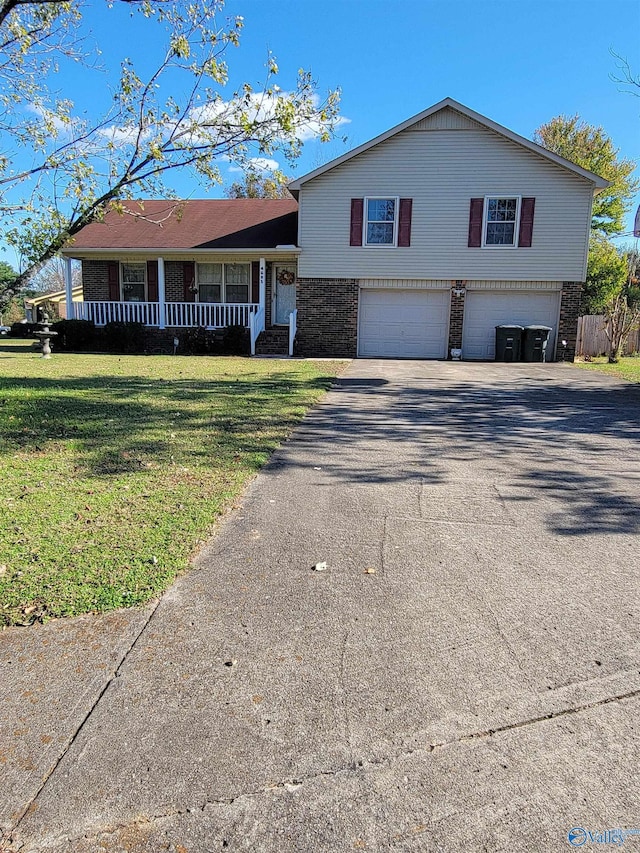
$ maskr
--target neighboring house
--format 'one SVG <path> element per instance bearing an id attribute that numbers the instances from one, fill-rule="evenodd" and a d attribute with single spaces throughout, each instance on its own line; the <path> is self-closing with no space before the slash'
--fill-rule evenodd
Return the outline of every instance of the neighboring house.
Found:
<path id="1" fill-rule="evenodd" d="M 463 359 L 488 359 L 494 356 L 495 326 L 501 323 L 544 324 L 553 328 L 549 352 L 562 340 L 561 355 L 573 358 L 581 287 L 585 277 L 593 194 L 609 185 L 605 180 L 515 134 L 448 98 L 430 109 L 288 185 L 297 201 L 265 200 L 189 201 L 161 226 L 110 212 L 104 222 L 85 227 L 64 254 L 83 260 L 84 303 L 75 314 L 103 323 L 111 319 L 133 319 L 160 329 L 178 329 L 191 325 L 219 327 L 235 322 L 249 326 L 258 348 L 287 350 L 287 342 L 296 335 L 296 352 L 302 355 L 446 358 L 452 348 L 462 348 Z M 156 220 L 170 202 L 143 202 L 147 219 Z"/>
<path id="2" fill-rule="evenodd" d="M 25 313 L 27 322 L 38 322 L 37 312 L 39 308 L 44 310 L 51 304 L 54 308 L 56 316 L 49 319 L 66 319 L 67 315 L 66 305 L 67 297 L 65 290 L 53 291 L 29 298 L 25 298 Z M 82 285 L 77 285 L 72 287 L 72 298 L 74 303 L 83 302 L 83 290 Z"/>

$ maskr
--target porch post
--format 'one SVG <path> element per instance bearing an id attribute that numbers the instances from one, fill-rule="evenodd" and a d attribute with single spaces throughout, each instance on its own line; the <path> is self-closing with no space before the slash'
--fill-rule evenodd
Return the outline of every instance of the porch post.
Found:
<path id="1" fill-rule="evenodd" d="M 75 319 L 75 308 L 73 302 L 72 264 L 72 259 L 68 256 L 65 260 L 65 285 L 66 307 L 66 315 L 67 319 Z"/>
<path id="2" fill-rule="evenodd" d="M 259 263 L 259 306 L 266 311 L 266 261 L 264 257 L 261 257 Z"/>
<path id="3" fill-rule="evenodd" d="M 157 261 L 158 269 L 158 290 L 159 312 L 159 329 L 164 330 L 166 327 L 165 294 L 165 275 L 164 260 L 162 257 L 158 257 Z"/>

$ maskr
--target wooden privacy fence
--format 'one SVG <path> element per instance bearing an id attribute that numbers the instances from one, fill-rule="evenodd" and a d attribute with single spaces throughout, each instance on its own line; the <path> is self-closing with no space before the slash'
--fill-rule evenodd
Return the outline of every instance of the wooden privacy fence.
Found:
<path id="1" fill-rule="evenodd" d="M 596 356 L 608 353 L 610 344 L 605 331 L 605 318 L 601 315 L 587 315 L 579 318 L 578 323 L 576 350 L 576 356 Z M 640 351 L 640 330 L 631 331 L 623 352 L 626 355 Z"/>

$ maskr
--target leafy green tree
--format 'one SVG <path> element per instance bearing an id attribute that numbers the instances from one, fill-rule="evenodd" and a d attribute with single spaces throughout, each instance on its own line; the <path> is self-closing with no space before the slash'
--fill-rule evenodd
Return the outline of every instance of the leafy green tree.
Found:
<path id="1" fill-rule="evenodd" d="M 627 280 L 627 265 L 625 259 L 611 242 L 601 235 L 597 234 L 591 234 L 586 280 L 583 296 L 582 310 L 584 314 L 599 314 L 603 312 L 607 305 L 620 294 Z"/>
<path id="2" fill-rule="evenodd" d="M 0 312 L 4 313 L 7 309 L 9 301 L 13 295 L 14 289 L 14 285 L 18 277 L 18 274 L 11 265 L 4 261 L 0 261 Z"/>
<path id="3" fill-rule="evenodd" d="M 640 182 L 632 176 L 636 165 L 633 160 L 618 158 L 619 151 L 602 127 L 590 125 L 581 120 L 578 115 L 572 116 L 559 115 L 538 128 L 534 135 L 534 141 L 545 148 L 608 180 L 611 186 L 595 195 L 592 214 L 592 232 L 606 235 L 614 235 L 625 231 L 624 218 L 631 208 L 633 197 L 640 187 Z"/>
<path id="4" fill-rule="evenodd" d="M 330 90 L 323 99 L 310 73 L 300 70 L 296 84 L 284 91 L 276 83 L 278 65 L 269 54 L 264 85 L 256 90 L 247 82 L 227 92 L 229 76 L 225 55 L 240 42 L 243 18 L 222 19 L 223 0 L 144 0 L 127 3 L 132 15 L 142 15 L 149 29 L 148 46 L 135 61 L 124 58 L 109 110 L 94 121 L 79 117 L 70 98 L 58 94 L 50 83 L 58 63 L 84 63 L 83 73 L 92 74 L 100 59 L 86 50 L 96 37 L 83 28 L 82 7 L 69 1 L 0 0 L 0 239 L 17 249 L 23 269 L 16 286 L 21 286 L 87 223 L 100 219 L 111 206 L 128 216 L 121 200 L 143 196 L 175 198 L 169 177 L 177 170 L 190 169 L 202 187 L 221 184 L 221 163 L 247 167 L 255 157 L 268 157 L 278 150 L 289 162 L 298 157 L 306 138 L 330 139 L 338 123 L 339 92 Z M 111 15 L 121 3 L 105 4 L 100 14 Z"/>
<path id="5" fill-rule="evenodd" d="M 251 170 L 246 172 L 241 181 L 234 182 L 225 189 L 225 195 L 230 199 L 251 198 L 278 199 L 292 198 L 286 186 L 289 179 L 278 171 L 268 174 L 262 174 Z"/>

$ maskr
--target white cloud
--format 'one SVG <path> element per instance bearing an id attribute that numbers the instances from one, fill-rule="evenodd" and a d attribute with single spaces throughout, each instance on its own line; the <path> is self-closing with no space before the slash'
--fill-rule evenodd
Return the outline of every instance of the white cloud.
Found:
<path id="1" fill-rule="evenodd" d="M 110 125 L 102 128 L 97 132 L 104 138 L 115 145 L 122 144 L 134 144 L 137 138 L 139 131 L 139 127 Z M 142 133 L 143 139 L 146 134 Z"/>
<path id="2" fill-rule="evenodd" d="M 56 134 L 70 131 L 73 126 L 73 120 L 69 118 L 64 119 L 54 112 L 38 104 L 27 104 L 28 111 L 40 117 L 46 125 L 54 130 Z"/>
<path id="3" fill-rule="evenodd" d="M 236 127 L 240 130 L 246 121 L 265 123 L 273 122 L 272 138 L 277 142 L 277 130 L 276 113 L 279 102 L 288 97 L 288 92 L 276 91 L 272 94 L 260 93 L 252 93 L 248 97 L 228 100 L 218 99 L 192 108 L 186 118 L 177 127 L 169 122 L 164 128 L 160 125 L 147 129 L 143 134 L 143 140 L 164 131 L 182 136 L 180 143 L 197 145 L 215 138 L 215 125 Z M 116 145 L 135 144 L 139 128 L 131 126 L 119 126 L 114 124 L 102 128 L 99 132 L 101 137 Z M 309 120 L 299 120 L 294 128 L 294 135 L 301 142 L 306 142 L 320 137 L 325 128 L 319 118 Z M 262 157 L 255 157 L 248 162 L 258 171 L 272 171 L 280 166 L 277 161 Z M 350 122 L 348 118 L 341 116 L 334 121 L 334 127 L 338 128 Z M 318 107 L 321 101 L 316 94 L 313 98 L 313 106 Z M 219 159 L 225 160 L 231 159 L 226 155 L 221 155 Z M 221 133 L 221 139 L 225 139 L 224 128 Z"/>
<path id="4" fill-rule="evenodd" d="M 272 172 L 278 170 L 280 165 L 278 161 L 272 159 L 259 157 L 249 158 L 247 162 L 248 169 L 255 172 Z M 237 166 L 233 166 L 228 170 L 231 172 L 245 172 L 244 168 Z"/>
<path id="5" fill-rule="evenodd" d="M 245 99 L 237 99 L 226 101 L 220 99 L 194 108 L 189 115 L 189 119 L 194 122 L 204 124 L 214 124 L 216 119 L 224 115 L 225 119 L 231 123 L 240 123 L 241 116 L 245 116 L 250 121 L 267 122 L 275 118 L 278 103 L 287 98 L 290 93 L 278 91 L 269 95 L 265 93 L 253 93 Z M 302 142 L 309 141 L 320 136 L 324 130 L 323 123 L 318 119 L 311 120 L 299 120 L 294 130 L 295 137 Z M 339 116 L 333 124 L 336 129 L 351 122 L 347 117 Z M 313 107 L 318 107 L 320 103 L 319 96 L 313 95 Z"/>

